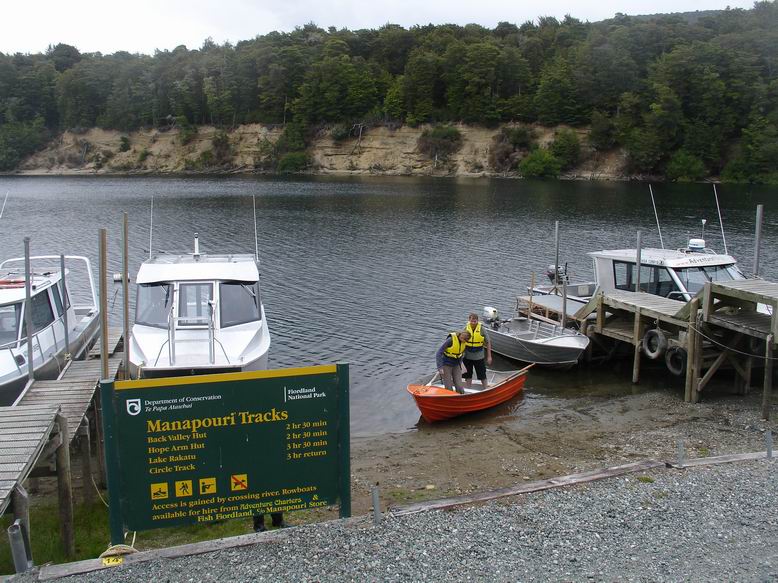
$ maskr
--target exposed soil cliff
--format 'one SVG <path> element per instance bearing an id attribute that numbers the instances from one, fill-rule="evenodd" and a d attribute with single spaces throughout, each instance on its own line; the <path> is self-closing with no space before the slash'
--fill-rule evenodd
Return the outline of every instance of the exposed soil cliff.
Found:
<path id="1" fill-rule="evenodd" d="M 80 134 L 66 132 L 51 142 L 47 148 L 25 160 L 18 169 L 24 174 L 211 173 L 247 173 L 267 171 L 274 144 L 282 134 L 282 128 L 255 124 L 241 126 L 225 132 L 209 126 L 200 126 L 193 135 L 175 127 L 165 131 L 157 129 L 129 133 L 92 129 Z M 465 176 L 519 176 L 518 172 L 496 172 L 490 167 L 489 154 L 500 128 L 493 129 L 458 125 L 462 138 L 461 148 L 445 160 L 433 160 L 419 151 L 418 142 L 424 128 L 402 127 L 394 130 L 382 126 L 364 130 L 361 136 L 335 142 L 327 130 L 322 130 L 313 139 L 308 150 L 312 174 L 358 174 Z M 588 179 L 626 179 L 623 153 L 618 150 L 605 155 L 598 154 L 586 146 L 586 131 L 579 131 L 583 162 L 562 177 Z M 554 129 L 535 127 L 533 131 L 539 145 L 548 145 L 553 139 Z"/>

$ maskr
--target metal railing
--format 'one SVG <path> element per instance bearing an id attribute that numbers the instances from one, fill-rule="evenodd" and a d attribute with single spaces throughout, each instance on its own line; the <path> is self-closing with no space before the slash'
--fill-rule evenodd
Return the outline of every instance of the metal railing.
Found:
<path id="1" fill-rule="evenodd" d="M 176 362 L 176 330 L 180 322 L 186 322 L 186 325 L 195 325 L 202 324 L 207 325 L 208 331 L 209 364 L 215 365 L 215 336 L 214 323 L 215 309 L 216 301 L 208 301 L 209 312 L 209 316 L 175 316 L 172 309 L 168 315 L 168 338 L 167 342 L 168 346 L 169 362 L 172 367 Z M 159 354 L 157 360 L 159 359 Z"/>

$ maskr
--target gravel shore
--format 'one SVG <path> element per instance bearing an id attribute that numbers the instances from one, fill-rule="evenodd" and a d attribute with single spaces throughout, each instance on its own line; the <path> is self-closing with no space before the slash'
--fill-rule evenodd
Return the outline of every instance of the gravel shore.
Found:
<path id="1" fill-rule="evenodd" d="M 256 535 L 259 544 L 195 556 L 145 562 L 72 577 L 62 581 L 105 582 L 330 581 L 778 581 L 778 513 L 775 502 L 778 491 L 778 464 L 774 461 L 760 460 L 681 470 L 664 469 L 572 487 L 508 498 L 498 503 L 384 519 L 377 528 L 368 517 L 350 521 L 334 521 Z M 29 574 L 13 581 L 35 581 Z"/>

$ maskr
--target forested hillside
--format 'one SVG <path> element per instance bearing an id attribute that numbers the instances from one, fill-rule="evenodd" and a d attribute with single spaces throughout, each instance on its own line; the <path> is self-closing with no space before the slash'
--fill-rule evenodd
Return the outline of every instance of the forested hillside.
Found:
<path id="1" fill-rule="evenodd" d="M 436 159 L 457 146 L 456 130 L 448 125 L 460 122 L 490 127 L 509 124 L 494 142 L 490 160 L 495 171 L 513 170 L 528 160 L 557 172 L 579 151 L 577 132 L 562 133 L 548 150 L 533 142 L 529 125 L 586 127 L 589 151 L 625 150 L 628 172 L 694 180 L 713 175 L 727 180 L 778 182 L 778 4 L 758 1 L 753 9 L 651 17 L 620 16 L 598 23 L 542 18 L 518 26 L 504 21 L 492 30 L 480 26 L 428 25 L 407 29 L 391 24 L 376 30 L 324 30 L 311 23 L 286 34 L 275 32 L 233 45 L 208 42 L 195 51 L 182 46 L 150 56 L 120 52 L 109 55 L 80 53 L 76 47 L 59 44 L 38 55 L 0 55 L 0 170 L 14 170 L 22 159 L 65 130 L 81 131 L 94 127 L 129 132 L 141 128 L 176 129 L 182 142 L 194 135 L 201 124 L 226 129 L 249 123 L 284 124 L 279 140 L 258 145 L 269 150 L 262 164 L 295 170 L 307 165 L 306 142 L 325 125 L 336 140 L 379 126 L 434 124 L 420 147 Z M 218 162 L 219 144 L 213 143 Z"/>

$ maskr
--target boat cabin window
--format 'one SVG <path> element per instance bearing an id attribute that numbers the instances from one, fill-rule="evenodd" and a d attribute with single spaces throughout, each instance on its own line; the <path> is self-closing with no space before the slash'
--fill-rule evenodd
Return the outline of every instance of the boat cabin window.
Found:
<path id="1" fill-rule="evenodd" d="M 211 315 L 211 308 L 209 304 L 213 298 L 213 285 L 210 283 L 179 283 L 178 312 L 179 319 L 178 322 L 179 326 L 207 326 Z"/>
<path id="2" fill-rule="evenodd" d="M 62 300 L 60 296 L 59 290 L 59 286 L 55 285 L 50 288 L 53 300 L 54 300 L 54 304 L 58 317 L 60 317 L 64 314 Z"/>
<path id="3" fill-rule="evenodd" d="M 33 295 L 31 299 L 31 312 L 33 328 L 33 332 L 36 333 L 46 328 L 54 322 L 54 314 L 49 299 L 49 294 L 44 292 Z"/>
<path id="4" fill-rule="evenodd" d="M 148 326 L 168 328 L 168 318 L 172 305 L 173 293 L 173 286 L 167 282 L 163 284 L 142 284 L 138 285 L 136 312 L 135 322 L 139 324 Z"/>
<path id="5" fill-rule="evenodd" d="M 22 310 L 22 305 L 20 301 L 17 303 L 4 305 L 0 306 L 0 346 L 4 346 L 10 344 L 14 344 L 17 342 L 19 333 L 19 326 Z"/>
<path id="6" fill-rule="evenodd" d="M 225 282 L 220 284 L 220 315 L 222 328 L 259 320 L 261 318 L 259 290 L 258 282 Z"/>
<path id="7" fill-rule="evenodd" d="M 680 292 L 677 286 L 667 268 L 658 266 L 653 266 L 641 264 L 640 273 L 640 291 L 647 293 L 664 297 L 668 297 L 674 292 Z M 628 291 L 634 291 L 636 274 L 635 265 L 631 263 L 625 262 L 614 261 L 614 281 L 616 289 Z"/>
<path id="8" fill-rule="evenodd" d="M 66 289 L 62 280 L 57 283 L 57 289 L 58 287 L 60 297 L 63 299 L 64 309 L 70 308 L 70 302 L 69 295 Z"/>
<path id="9" fill-rule="evenodd" d="M 721 281 L 727 281 L 744 279 L 742 273 L 732 264 L 728 265 L 699 266 L 684 268 L 676 268 L 675 271 L 679 279 L 688 292 L 693 295 L 700 291 L 708 281 L 716 282 Z"/>

